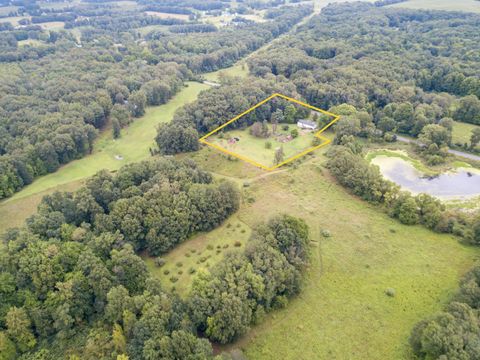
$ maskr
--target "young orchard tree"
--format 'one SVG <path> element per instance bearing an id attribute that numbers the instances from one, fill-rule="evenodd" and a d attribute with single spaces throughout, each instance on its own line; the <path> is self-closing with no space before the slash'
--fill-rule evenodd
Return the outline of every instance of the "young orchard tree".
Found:
<path id="1" fill-rule="evenodd" d="M 284 155 L 283 146 L 277 148 L 275 152 L 274 159 L 274 163 L 277 164 L 281 163 L 284 159 Z"/>

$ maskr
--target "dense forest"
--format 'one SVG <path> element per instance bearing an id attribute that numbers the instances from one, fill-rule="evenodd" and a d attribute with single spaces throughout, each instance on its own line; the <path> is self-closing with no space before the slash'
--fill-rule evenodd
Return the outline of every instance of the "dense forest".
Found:
<path id="1" fill-rule="evenodd" d="M 127 126 L 131 119 L 143 115 L 145 106 L 164 103 L 181 88 L 183 81 L 190 76 L 189 69 L 171 62 L 154 65 L 147 65 L 140 62 L 119 63 L 102 61 L 100 52 L 77 49 L 70 53 L 31 63 L 24 63 L 21 70 L 12 74 L 5 74 L 1 85 L 0 116 L 0 166 L 2 175 L 0 179 L 0 198 L 7 197 L 25 185 L 29 184 L 37 177 L 57 170 L 60 165 L 92 152 L 93 142 L 98 132 L 112 116 L 123 126 Z"/>
<path id="2" fill-rule="evenodd" d="M 155 140 L 159 149 L 151 150 L 152 160 L 126 165 L 116 172 L 100 171 L 74 192 L 54 192 L 43 197 L 36 213 L 28 218 L 23 226 L 6 231 L 0 253 L 0 359 L 147 359 L 239 359 L 228 352 L 214 356 L 215 345 L 232 343 L 264 320 L 266 313 L 284 307 L 301 291 L 305 273 L 311 261 L 310 229 L 304 219 L 281 213 L 253 226 L 247 241 L 227 250 L 217 263 L 197 271 L 185 295 L 169 289 L 147 267 L 147 258 L 160 268 L 167 253 L 194 236 L 218 229 L 245 203 L 256 202 L 246 195 L 252 185 L 241 177 L 238 184 L 200 168 L 192 159 L 169 156 L 201 149 L 197 139 L 276 92 L 284 94 L 342 116 L 333 128 L 333 144 L 326 153 L 327 160 L 314 169 L 355 196 L 373 205 L 403 225 L 420 225 L 437 233 L 451 234 L 468 246 L 480 246 L 480 219 L 479 212 L 458 210 L 427 194 L 412 195 L 388 180 L 366 158 L 365 148 L 373 144 L 390 145 L 402 134 L 419 140 L 410 149 L 425 163 L 436 166 L 447 162 L 451 146 L 478 153 L 480 129 L 472 130 L 469 144 L 452 141 L 454 121 L 480 126 L 480 14 L 410 10 L 387 7 L 404 0 L 386 0 L 327 5 L 321 12 L 302 22 L 314 9 L 310 2 L 278 0 L 208 1 L 188 0 L 143 0 L 113 3 L 108 0 L 93 0 L 50 4 L 31 0 L 0 1 L 13 9 L 0 15 L 12 21 L 0 22 L 0 200 L 10 196 L 34 180 L 94 151 L 95 140 L 102 131 L 112 128 L 114 138 L 145 113 L 146 107 L 165 104 L 191 81 L 203 82 L 205 73 L 225 68 L 259 49 L 247 59 L 250 76 L 244 79 L 219 75 L 218 85 L 200 93 L 197 100 L 177 110 L 171 122 L 159 125 Z M 476 359 L 480 351 L 480 269 L 477 265 L 463 277 L 459 290 L 440 313 L 419 321 L 412 331 L 409 343 L 419 359 Z M 251 127 L 251 133 L 261 139 L 268 122 L 277 117 L 290 124 L 310 116 L 310 112 L 287 101 L 275 98 L 221 131 Z M 313 118 L 321 128 L 332 120 L 317 113 Z M 213 23 L 204 19 L 221 16 L 231 19 Z M 318 234 L 326 240 L 333 234 L 322 228 Z M 175 274 L 163 272 L 174 284 Z M 47 27 L 61 22 L 61 28 Z"/>
<path id="3" fill-rule="evenodd" d="M 445 160 L 448 147 L 463 147 L 471 151 L 478 151 L 479 131 L 472 131 L 470 144 L 453 143 L 451 135 L 453 120 L 480 125 L 480 84 L 478 54 L 480 16 L 474 14 L 390 9 L 365 3 L 344 5 L 331 5 L 291 34 L 248 59 L 250 73 L 270 84 L 286 84 L 266 87 L 258 79 L 241 82 L 227 80 L 221 91 L 214 89 L 204 94 L 193 104 L 178 112 L 173 122 L 184 128 L 192 128 L 200 134 L 207 132 L 227 119 L 242 112 L 274 91 L 281 91 L 303 99 L 308 103 L 341 115 L 343 119 L 339 126 L 345 135 L 359 136 L 376 141 L 395 141 L 395 132 L 418 137 L 425 146 L 416 149 L 431 164 L 439 164 Z M 235 124 L 242 126 L 251 120 L 246 117 Z M 177 151 L 196 149 L 195 145 Z M 160 149 L 165 150 L 159 139 Z M 182 128 L 176 132 L 186 132 Z"/>
<path id="4" fill-rule="evenodd" d="M 308 262 L 308 228 L 302 220 L 285 215 L 274 218 L 255 229 L 245 250 L 234 250 L 209 271 L 199 274 L 187 299 L 165 292 L 158 281 L 149 276 L 144 261 L 136 254 L 143 249 L 155 254 L 162 253 L 183 240 L 194 231 L 205 231 L 216 227 L 239 206 L 239 192 L 233 184 L 225 181 L 214 182 L 210 173 L 201 170 L 191 161 L 180 162 L 165 159 L 126 166 L 114 175 L 102 172 L 90 179 L 84 187 L 74 193 L 56 193 L 44 198 L 37 213 L 29 219 L 24 228 L 11 230 L 6 238 L 7 246 L 0 257 L 1 298 L 0 315 L 0 352 L 5 360 L 23 354 L 23 358 L 57 359 L 68 348 L 84 348 L 82 359 L 114 359 L 121 355 L 133 359 L 207 359 L 213 357 L 210 343 L 196 335 L 198 330 L 212 340 L 224 343 L 229 342 L 246 332 L 251 324 L 261 321 L 263 314 L 275 308 L 285 306 L 289 298 L 299 292 L 303 270 Z"/>
<path id="5" fill-rule="evenodd" d="M 25 16 L 26 24 L 15 27 L 9 23 L 0 29 L 0 65 L 5 71 L 0 71 L 0 198 L 8 197 L 39 176 L 55 171 L 60 166 L 91 152 L 95 138 L 106 123 L 111 122 L 116 135 L 135 118 L 142 116 L 146 106 L 165 104 L 182 86 L 184 81 L 197 78 L 194 74 L 230 66 L 238 59 L 288 30 L 313 10 L 309 6 L 279 7 L 275 17 L 263 23 L 241 22 L 219 28 L 199 22 L 194 16 L 189 20 L 154 17 L 146 12 L 153 4 L 140 4 L 140 8 L 131 10 L 91 3 L 76 7 L 41 10 L 35 4 L 19 2 L 24 5 L 14 15 Z M 65 30 L 45 30 L 37 25 L 53 21 L 65 21 Z M 199 3 L 194 1 L 175 5 L 199 16 L 195 9 Z M 228 3 L 212 2 L 201 5 L 204 10 L 227 8 Z M 163 30 L 137 31 L 149 26 L 161 26 Z M 32 45 L 19 45 L 23 41 L 37 41 Z M 168 2 L 161 6 L 174 6 Z M 26 14 L 32 15 L 30 21 Z"/>
<path id="6" fill-rule="evenodd" d="M 386 8 L 363 3 L 345 5 L 332 5 L 325 8 L 322 13 L 301 27 L 292 35 L 249 59 L 249 69 L 255 76 L 282 75 L 290 79 L 307 102 L 325 109 L 345 103 L 370 114 L 376 127 L 382 134 L 394 132 L 418 136 L 427 124 L 448 124 L 452 119 L 473 124 L 480 124 L 479 32 L 480 16 L 468 13 L 424 11 Z M 281 56 L 288 51 L 289 57 Z"/>

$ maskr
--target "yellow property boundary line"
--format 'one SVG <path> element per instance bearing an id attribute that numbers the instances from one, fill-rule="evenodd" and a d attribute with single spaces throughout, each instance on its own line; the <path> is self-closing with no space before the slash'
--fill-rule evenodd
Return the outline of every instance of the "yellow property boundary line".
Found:
<path id="1" fill-rule="evenodd" d="M 321 135 L 326 130 L 332 125 L 339 120 L 340 116 L 310 105 L 303 102 L 279 93 L 274 93 L 274 94 L 263 100 L 252 107 L 223 124 L 199 139 L 200 142 L 205 144 L 225 153 L 240 159 L 265 170 L 271 171 L 288 163 L 296 159 L 331 143 L 331 140 Z M 324 141 L 319 145 L 308 148 L 300 153 L 293 156 L 282 162 L 271 167 L 266 166 L 244 156 L 228 150 L 218 145 L 208 142 L 206 139 L 231 123 L 246 115 L 260 106 L 276 97 L 279 97 L 291 102 L 295 103 L 308 108 L 333 117 L 333 120 L 313 135 L 316 137 Z"/>

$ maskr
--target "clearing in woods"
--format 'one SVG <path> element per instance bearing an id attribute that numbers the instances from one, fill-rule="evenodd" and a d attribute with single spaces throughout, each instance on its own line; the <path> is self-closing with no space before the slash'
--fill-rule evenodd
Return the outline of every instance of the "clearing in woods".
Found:
<path id="1" fill-rule="evenodd" d="M 279 93 L 275 93 L 238 115 L 223 124 L 199 139 L 199 141 L 216 149 L 265 170 L 270 171 L 291 162 L 328 144 L 332 141 L 321 134 L 338 120 L 339 116 Z M 246 129 L 231 131 L 230 127 L 235 126 L 234 122 L 252 113 L 255 117 L 257 109 L 272 100 L 277 101 L 286 101 L 298 106 L 308 109 L 308 119 L 322 114 L 329 118 L 327 124 L 317 131 L 317 121 L 307 120 L 316 126 L 313 129 L 295 129 L 297 135 L 293 135 L 292 130 L 286 127 L 297 125 L 280 122 L 274 128 L 273 123 L 264 125 L 270 128 L 263 136 L 253 135 L 252 131 L 253 125 Z M 279 150 L 283 155 L 277 159 L 276 155 Z"/>

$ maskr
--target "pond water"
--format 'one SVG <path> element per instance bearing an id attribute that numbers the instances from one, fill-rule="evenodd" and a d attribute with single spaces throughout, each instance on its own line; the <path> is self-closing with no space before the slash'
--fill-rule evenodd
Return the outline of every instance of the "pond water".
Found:
<path id="1" fill-rule="evenodd" d="M 434 177 L 427 176 L 418 170 L 409 162 L 400 158 L 381 155 L 372 158 L 372 164 L 379 166 L 380 171 L 385 178 L 401 186 L 402 190 L 407 190 L 414 194 L 425 193 L 445 200 L 464 199 L 480 195 L 480 170 L 468 168 L 459 168 L 454 171 L 444 173 Z"/>

